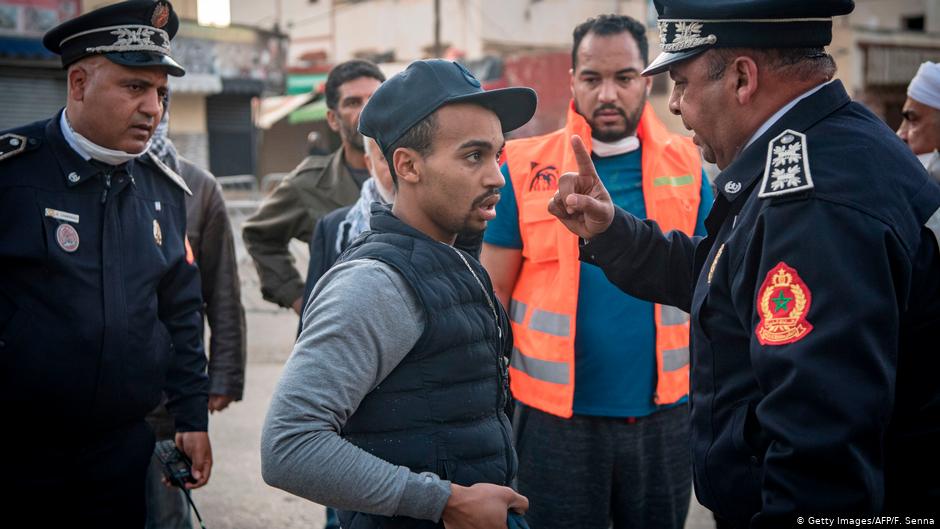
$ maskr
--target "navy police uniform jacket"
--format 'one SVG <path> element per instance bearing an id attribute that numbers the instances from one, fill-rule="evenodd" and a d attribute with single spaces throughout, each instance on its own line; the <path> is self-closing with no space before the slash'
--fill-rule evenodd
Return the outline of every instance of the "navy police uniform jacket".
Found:
<path id="1" fill-rule="evenodd" d="M 178 431 L 205 431 L 207 426 L 207 380 L 202 339 L 201 295 L 198 272 L 185 244 L 184 184 L 139 158 L 117 167 L 85 161 L 65 142 L 57 118 L 0 133 L 0 363 L 0 393 L 7 424 L 43 430 L 64 428 L 73 432 L 105 431 L 138 422 L 161 401 L 164 390 Z"/>
<path id="2" fill-rule="evenodd" d="M 690 311 L 692 336 L 691 409 L 694 479 L 697 498 L 707 507 L 738 526 L 791 526 L 798 515 L 866 513 L 930 514 L 935 516 L 940 503 L 940 378 L 940 342 L 940 190 L 901 141 L 879 119 L 851 100 L 838 80 L 799 102 L 717 177 L 717 200 L 706 222 L 707 238 L 690 238 L 678 232 L 662 233 L 653 221 L 640 221 L 618 210 L 610 230 L 582 245 L 582 259 L 600 265 L 612 282 L 630 294 Z"/>

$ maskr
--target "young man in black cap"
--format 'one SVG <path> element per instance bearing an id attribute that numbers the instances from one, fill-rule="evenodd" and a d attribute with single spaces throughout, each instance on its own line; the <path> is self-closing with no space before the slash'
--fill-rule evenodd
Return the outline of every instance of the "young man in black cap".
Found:
<path id="1" fill-rule="evenodd" d="M 508 487 L 517 469 L 509 422 L 504 412 L 508 393 L 506 357 L 511 344 L 508 322 L 485 270 L 471 255 L 453 246 L 458 234 L 481 233 L 492 218 L 503 180 L 497 163 L 504 143 L 503 133 L 525 124 L 535 112 L 536 98 L 532 90 L 518 87 L 486 92 L 468 70 L 448 60 L 417 61 L 377 89 L 360 118 L 360 132 L 375 139 L 389 163 L 398 192 L 393 208 L 373 206 L 370 231 L 359 238 L 317 285 L 304 312 L 304 327 L 273 397 L 262 436 L 262 472 L 267 483 L 339 510 L 343 528 L 397 527 L 505 528 L 509 509 L 524 513 L 528 501 Z"/>
<path id="2" fill-rule="evenodd" d="M 170 55 L 170 42 L 180 23 L 166 1 L 134 0 L 107 6 L 63 23 L 44 36 L 44 46 L 61 56 L 68 71 L 68 106 L 53 119 L 0 133 L 0 258 L 0 351 L 4 360 L 0 390 L 8 424 L 23 434 L 3 436 L 10 487 L 6 498 L 22 512 L 43 508 L 34 514 L 47 526 L 142 526 L 144 522 L 144 475 L 154 447 L 153 435 L 143 419 L 167 394 L 167 406 L 175 418 L 177 445 L 193 459 L 194 488 L 206 483 L 212 464 L 207 432 L 207 384 L 203 346 L 199 276 L 185 237 L 185 182 L 163 165 L 147 159 L 151 137 L 162 115 L 168 76 L 185 73 Z"/>
<path id="3" fill-rule="evenodd" d="M 582 238 L 581 259 L 600 265 L 611 280 L 630 294 L 692 311 L 691 421 L 695 487 L 698 499 L 734 527 L 767 527 L 811 523 L 823 514 L 893 514 L 937 520 L 940 486 L 932 469 L 940 467 L 940 393 L 936 380 L 940 359 L 931 349 L 940 315 L 940 190 L 905 146 L 880 120 L 849 98 L 840 82 L 832 80 L 836 65 L 823 48 L 831 40 L 832 17 L 852 12 L 851 0 L 658 1 L 663 52 L 644 73 L 668 72 L 676 83 L 669 107 L 692 130 L 705 158 L 723 169 L 716 181 L 719 194 L 707 222 L 708 238 L 691 238 L 674 231 L 665 235 L 653 221 L 642 222 L 613 207 L 579 138 L 572 139 L 580 158 L 578 173 L 564 176 L 549 209 Z"/>

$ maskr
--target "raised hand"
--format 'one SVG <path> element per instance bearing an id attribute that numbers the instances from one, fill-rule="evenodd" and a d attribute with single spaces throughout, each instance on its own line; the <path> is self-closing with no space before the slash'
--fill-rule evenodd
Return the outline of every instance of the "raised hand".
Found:
<path id="1" fill-rule="evenodd" d="M 569 172 L 562 175 L 559 180 L 558 190 L 549 203 L 548 210 L 562 222 L 570 231 L 587 240 L 607 230 L 614 218 L 614 207 L 609 194 L 599 178 L 589 153 L 578 135 L 573 135 L 571 141 L 578 167 L 578 173 Z"/>

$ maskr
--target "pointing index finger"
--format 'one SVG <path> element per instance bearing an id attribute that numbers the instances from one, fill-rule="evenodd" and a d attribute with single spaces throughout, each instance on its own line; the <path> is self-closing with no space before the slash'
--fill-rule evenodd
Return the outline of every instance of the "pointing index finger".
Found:
<path id="1" fill-rule="evenodd" d="M 589 176 L 596 179 L 596 171 L 592 160 L 590 154 L 584 144 L 582 139 L 577 135 L 573 135 L 571 138 L 571 144 L 574 152 L 578 167 L 578 171 L 581 176 Z"/>

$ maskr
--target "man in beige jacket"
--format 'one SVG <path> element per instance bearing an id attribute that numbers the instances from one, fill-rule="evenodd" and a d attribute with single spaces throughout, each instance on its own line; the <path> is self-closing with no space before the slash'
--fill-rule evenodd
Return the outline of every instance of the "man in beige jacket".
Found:
<path id="1" fill-rule="evenodd" d="M 338 208 L 350 205 L 358 199 L 362 184 L 370 175 L 365 167 L 362 139 L 357 130 L 360 112 L 376 89 L 386 78 L 374 63 L 362 60 L 352 60 L 337 65 L 329 74 L 326 84 L 327 119 L 330 127 L 340 135 L 343 145 L 329 156 L 309 156 L 300 163 L 262 203 L 258 211 L 244 222 L 243 237 L 247 250 L 254 260 L 260 279 L 262 295 L 267 300 L 300 313 L 304 289 L 304 281 L 295 267 L 288 249 L 289 240 L 295 238 L 306 244 L 310 240 L 317 222 L 324 215 Z"/>

